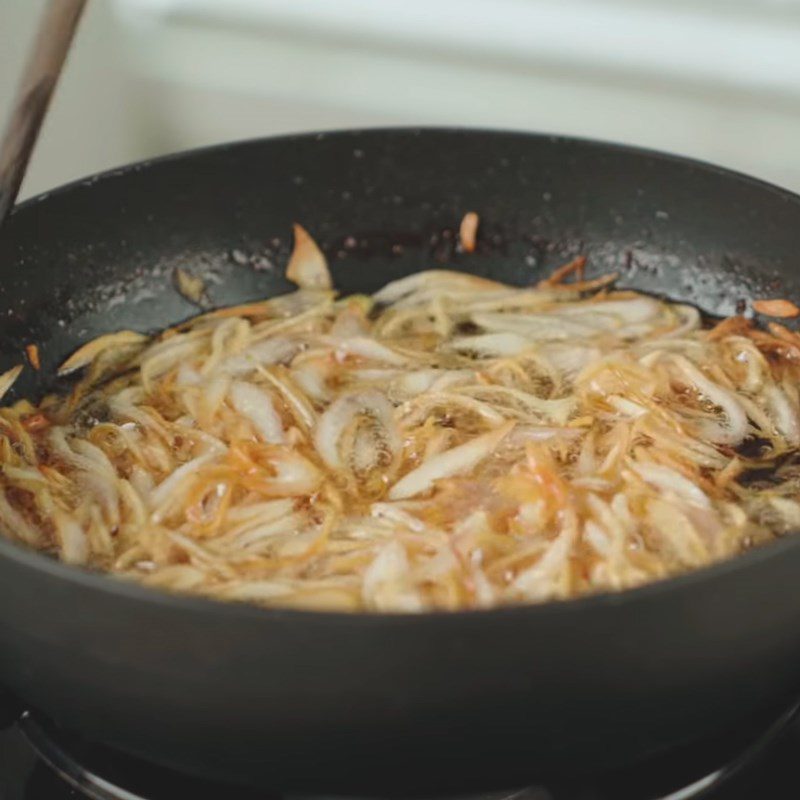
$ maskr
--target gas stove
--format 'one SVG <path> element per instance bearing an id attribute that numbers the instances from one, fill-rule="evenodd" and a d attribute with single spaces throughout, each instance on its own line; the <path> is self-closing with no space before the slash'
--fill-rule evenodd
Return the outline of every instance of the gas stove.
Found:
<path id="1" fill-rule="evenodd" d="M 558 777 L 521 789 L 464 796 L 461 800 L 698 800 L 796 800 L 800 795 L 800 716 L 796 705 L 748 732 L 735 732 L 722 740 L 676 753 L 637 768 L 591 780 Z M 67 734 L 34 712 L 22 712 L 0 732 L 0 800 L 185 800 L 313 800 L 208 783 L 152 765 Z"/>

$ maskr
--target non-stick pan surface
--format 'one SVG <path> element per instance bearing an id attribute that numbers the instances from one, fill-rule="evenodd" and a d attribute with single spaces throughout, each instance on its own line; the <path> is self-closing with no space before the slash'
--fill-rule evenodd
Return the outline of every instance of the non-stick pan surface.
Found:
<path id="1" fill-rule="evenodd" d="M 424 791 L 512 786 L 551 769 L 586 770 L 625 763 L 726 730 L 788 699 L 800 686 L 800 539 L 789 539 L 711 569 L 634 591 L 536 607 L 422 616 L 350 615 L 271 610 L 164 595 L 62 565 L 3 541 L 0 545 L 0 682 L 67 728 L 149 759 L 203 775 L 285 789 L 348 792 Z M 19 362 L 24 345 L 35 341 L 42 352 L 43 372 L 28 371 L 19 393 L 40 392 L 52 381 L 53 368 L 79 341 L 123 326 L 152 331 L 197 311 L 172 288 L 171 273 L 179 265 L 205 275 L 213 303 L 223 305 L 283 292 L 291 222 L 301 221 L 329 255 L 337 286 L 344 291 L 371 291 L 391 279 L 430 266 L 448 266 L 524 285 L 578 251 L 588 254 L 593 272 L 619 270 L 622 284 L 696 303 L 713 314 L 731 314 L 755 296 L 799 297 L 800 197 L 707 165 L 628 148 L 552 137 L 472 131 L 392 130 L 310 135 L 234 144 L 128 167 L 32 200 L 16 211 L 0 237 L 0 369 Z M 481 213 L 480 246 L 474 255 L 454 253 L 454 228 L 467 209 Z"/>

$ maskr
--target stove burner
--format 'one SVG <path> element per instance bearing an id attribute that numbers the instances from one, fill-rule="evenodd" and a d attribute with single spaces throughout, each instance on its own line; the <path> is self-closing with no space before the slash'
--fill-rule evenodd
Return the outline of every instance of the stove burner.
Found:
<path id="1" fill-rule="evenodd" d="M 198 800 L 310 800 L 310 798 L 290 797 L 210 782 L 184 775 L 160 766 L 150 764 L 102 746 L 94 745 L 66 733 L 34 713 L 25 712 L 18 721 L 19 728 L 38 756 L 69 786 L 91 800 L 171 800 L 186 797 Z M 753 767 L 797 715 L 797 704 L 760 729 L 760 736 L 734 737 L 740 744 L 734 751 L 720 743 L 705 752 L 707 758 L 718 758 L 719 767 L 703 773 L 695 756 L 696 747 L 677 756 L 673 754 L 633 769 L 605 776 L 589 783 L 557 780 L 515 791 L 490 792 L 459 799 L 464 800 L 693 800 L 708 798 Z M 689 751 L 693 756 L 686 760 Z"/>

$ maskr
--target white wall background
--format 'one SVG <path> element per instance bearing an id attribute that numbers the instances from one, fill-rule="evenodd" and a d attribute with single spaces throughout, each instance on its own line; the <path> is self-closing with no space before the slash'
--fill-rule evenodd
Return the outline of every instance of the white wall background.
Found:
<path id="1" fill-rule="evenodd" d="M 138 158 L 207 143 L 280 132 L 350 126 L 406 124 L 457 124 L 553 131 L 618 140 L 679 152 L 731 166 L 800 191 L 800 0 L 213 0 L 92 0 L 23 192 L 41 191 L 66 180 Z M 5 111 L 43 0 L 0 0 L 0 117 Z"/>

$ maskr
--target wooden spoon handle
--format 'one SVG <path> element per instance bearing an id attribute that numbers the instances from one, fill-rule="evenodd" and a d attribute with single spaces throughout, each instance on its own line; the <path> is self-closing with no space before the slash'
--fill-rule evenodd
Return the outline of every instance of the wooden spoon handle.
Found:
<path id="1" fill-rule="evenodd" d="M 87 0 L 50 0 L 41 20 L 34 44 L 19 83 L 14 106 L 0 145 L 0 227 L 14 204 L 51 97 L 59 77 L 85 4 Z"/>

